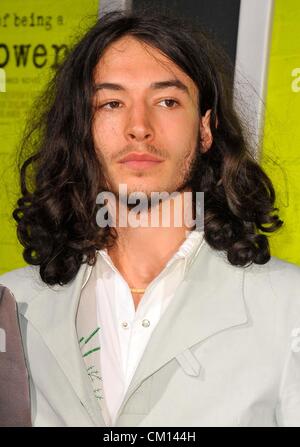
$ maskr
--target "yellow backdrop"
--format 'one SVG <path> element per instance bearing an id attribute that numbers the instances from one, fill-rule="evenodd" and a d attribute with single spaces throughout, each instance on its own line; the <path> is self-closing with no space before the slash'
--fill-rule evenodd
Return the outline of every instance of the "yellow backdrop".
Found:
<path id="1" fill-rule="evenodd" d="M 278 233 L 270 238 L 272 254 L 281 258 L 300 265 L 300 183 L 299 179 L 300 167 L 300 127 L 299 123 L 300 109 L 300 37 L 299 29 L 300 17 L 300 0 L 275 0 L 275 6 L 269 69 L 266 109 L 265 132 L 262 165 L 272 179 L 278 195 L 277 203 L 280 208 L 280 214 L 285 223 Z"/>

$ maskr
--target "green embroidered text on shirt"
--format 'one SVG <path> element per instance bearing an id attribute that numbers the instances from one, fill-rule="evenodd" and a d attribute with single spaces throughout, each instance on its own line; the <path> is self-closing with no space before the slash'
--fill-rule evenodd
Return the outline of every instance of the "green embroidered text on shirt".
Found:
<path id="1" fill-rule="evenodd" d="M 91 354 L 100 350 L 100 346 L 91 347 L 89 342 L 92 340 L 93 343 L 94 339 L 93 338 L 98 332 L 101 327 L 97 327 L 89 336 L 85 337 L 80 337 L 79 344 L 83 357 L 84 358 L 91 355 Z M 92 365 L 87 368 L 87 372 L 92 382 L 94 394 L 96 398 L 100 400 L 103 399 L 102 392 L 102 387 L 99 388 L 99 381 L 102 386 L 102 378 L 99 371 L 97 370 L 95 365 Z M 83 351 L 87 346 L 88 351 L 83 353 Z M 89 343 L 89 346 L 86 345 Z"/>

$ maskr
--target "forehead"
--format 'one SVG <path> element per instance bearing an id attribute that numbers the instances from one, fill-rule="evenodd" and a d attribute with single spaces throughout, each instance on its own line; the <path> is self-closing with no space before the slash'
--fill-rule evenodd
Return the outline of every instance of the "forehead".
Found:
<path id="1" fill-rule="evenodd" d="M 95 83 L 110 82 L 115 82 L 123 85 L 128 89 L 132 88 L 136 89 L 139 85 L 145 87 L 156 82 L 173 79 L 177 79 L 182 82 L 187 86 L 190 96 L 195 98 L 198 90 L 196 84 L 186 73 L 164 54 L 155 48 L 130 36 L 125 36 L 107 47 L 95 68 L 94 75 L 94 79 Z"/>

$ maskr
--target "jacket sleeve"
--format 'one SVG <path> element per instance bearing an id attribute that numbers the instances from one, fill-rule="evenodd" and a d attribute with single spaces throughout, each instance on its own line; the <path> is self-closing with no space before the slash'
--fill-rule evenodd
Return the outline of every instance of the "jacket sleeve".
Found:
<path id="1" fill-rule="evenodd" d="M 290 335 L 290 342 L 288 346 L 288 351 L 283 371 L 279 394 L 279 400 L 276 413 L 278 425 L 282 427 L 300 427 L 300 322 L 298 327 L 293 328 Z"/>

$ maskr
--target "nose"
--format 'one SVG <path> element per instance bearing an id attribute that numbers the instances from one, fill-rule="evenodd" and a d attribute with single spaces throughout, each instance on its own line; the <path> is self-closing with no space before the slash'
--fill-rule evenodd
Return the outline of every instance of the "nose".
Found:
<path id="1" fill-rule="evenodd" d="M 126 128 L 126 137 L 130 142 L 134 141 L 141 142 L 145 141 L 148 142 L 152 139 L 154 134 L 152 126 L 151 126 L 149 113 L 145 105 L 139 104 L 141 105 L 136 105 L 132 107 L 129 113 L 129 116 Z"/>

